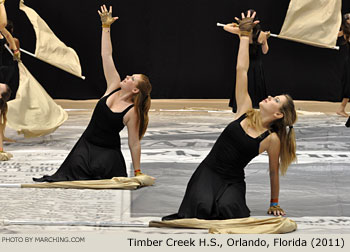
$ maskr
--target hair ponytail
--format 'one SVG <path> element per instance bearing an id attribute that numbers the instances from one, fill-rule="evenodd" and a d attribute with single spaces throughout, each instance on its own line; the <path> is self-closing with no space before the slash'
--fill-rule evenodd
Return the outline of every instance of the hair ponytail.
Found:
<path id="1" fill-rule="evenodd" d="M 289 166 L 292 162 L 296 161 L 297 157 L 296 156 L 296 147 L 295 132 L 293 126 L 297 119 L 297 116 L 293 100 L 290 96 L 285 94 L 284 96 L 288 99 L 281 108 L 281 112 L 285 115 L 280 119 L 275 121 L 270 127 L 276 132 L 280 139 L 281 144 L 280 149 L 280 170 L 282 175 L 285 175 Z M 289 128 L 287 131 L 287 127 Z"/>
<path id="2" fill-rule="evenodd" d="M 135 95 L 134 99 L 134 103 L 135 109 L 137 113 L 139 122 L 139 139 L 142 139 L 147 129 L 149 120 L 148 113 L 149 110 L 151 105 L 151 100 L 150 93 L 152 89 L 152 87 L 148 77 L 142 74 L 141 75 L 141 82 L 140 80 L 137 86 L 139 90 L 139 92 Z"/>
<path id="3" fill-rule="evenodd" d="M 284 96 L 288 99 L 287 100 L 280 110 L 284 115 L 282 118 L 275 121 L 270 125 L 270 130 L 276 133 L 280 140 L 280 159 L 279 157 L 280 165 L 280 171 L 282 175 L 285 175 L 289 166 L 292 162 L 296 161 L 296 147 L 295 132 L 293 126 L 297 119 L 297 116 L 293 100 L 290 96 L 285 94 Z M 260 111 L 251 109 L 247 111 L 248 125 L 257 128 L 262 128 L 261 122 Z M 287 131 L 287 127 L 289 128 Z"/>

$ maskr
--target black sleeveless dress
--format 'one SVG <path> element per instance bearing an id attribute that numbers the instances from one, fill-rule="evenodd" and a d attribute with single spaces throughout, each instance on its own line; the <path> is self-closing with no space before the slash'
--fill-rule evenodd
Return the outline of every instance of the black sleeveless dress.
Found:
<path id="1" fill-rule="evenodd" d="M 39 182 L 74 181 L 72 180 L 88 180 L 109 179 L 113 177 L 127 177 L 125 161 L 121 151 L 121 145 L 119 133 L 124 127 L 123 120 L 124 115 L 133 107 L 133 103 L 122 112 L 112 112 L 106 103 L 108 97 L 120 89 L 120 88 L 113 91 L 99 100 L 95 108 L 89 124 L 87 128 L 81 137 L 71 151 L 56 173 L 50 176 L 44 176 L 41 178 L 33 178 L 34 181 Z"/>
<path id="2" fill-rule="evenodd" d="M 270 134 L 268 130 L 255 139 L 246 134 L 246 133 L 239 123 L 246 117 L 246 113 L 238 119 L 230 123 L 221 134 L 208 155 L 195 171 L 188 184 L 185 195 L 177 214 L 175 214 L 163 217 L 163 220 L 167 220 L 183 218 L 216 219 L 222 219 L 241 218 L 250 216 L 250 211 L 246 204 L 245 197 L 246 190 L 244 168 L 253 158 L 259 154 L 259 150 L 260 142 Z"/>

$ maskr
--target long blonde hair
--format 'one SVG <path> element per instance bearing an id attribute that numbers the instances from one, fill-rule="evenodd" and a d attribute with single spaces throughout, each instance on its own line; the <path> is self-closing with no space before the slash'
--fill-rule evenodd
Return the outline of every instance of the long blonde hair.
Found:
<path id="1" fill-rule="evenodd" d="M 141 80 L 138 82 L 137 87 L 140 91 L 134 96 L 133 100 L 135 108 L 136 113 L 137 112 L 139 123 L 139 139 L 142 139 L 147 129 L 149 120 L 148 113 L 149 110 L 151 105 L 151 99 L 150 95 L 152 88 L 151 84 L 148 77 L 146 75 L 140 74 Z"/>
<path id="2" fill-rule="evenodd" d="M 290 164 L 294 161 L 296 161 L 296 147 L 295 132 L 293 126 L 297 119 L 297 115 L 294 104 L 293 100 L 290 95 L 284 94 L 287 100 L 283 105 L 280 110 L 281 113 L 283 113 L 283 117 L 279 119 L 272 122 L 270 126 L 270 130 L 277 133 L 281 143 L 280 148 L 280 170 L 282 175 L 285 175 Z M 255 128 L 261 128 L 262 126 L 261 122 L 260 111 L 252 109 L 247 112 L 248 124 Z M 287 131 L 287 127 L 289 128 Z"/>

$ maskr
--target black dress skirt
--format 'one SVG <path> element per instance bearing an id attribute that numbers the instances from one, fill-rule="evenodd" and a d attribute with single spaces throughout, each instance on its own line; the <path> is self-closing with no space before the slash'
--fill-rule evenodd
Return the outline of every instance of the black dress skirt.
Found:
<path id="1" fill-rule="evenodd" d="M 216 219 L 224 219 L 241 218 L 250 216 L 250 211 L 246 204 L 245 196 L 246 190 L 244 168 L 259 152 L 260 142 L 270 134 L 268 130 L 255 139 L 246 134 L 240 123 L 246 116 L 245 114 L 228 125 L 219 137 L 208 155 L 195 171 L 189 182 L 182 202 L 178 211 L 178 213 L 163 217 L 163 220 L 167 220 L 183 218 Z"/>
<path id="2" fill-rule="evenodd" d="M 350 98 L 350 46 L 349 42 L 346 41 L 343 36 L 339 37 L 338 36 L 337 44 L 340 48 L 339 51 L 339 58 L 340 56 L 339 62 L 341 71 L 342 97 L 343 98 Z"/>
<path id="3" fill-rule="evenodd" d="M 54 182 L 61 181 L 88 180 L 109 179 L 113 177 L 127 177 L 125 161 L 121 151 L 121 146 L 119 132 L 124 128 L 123 117 L 133 106 L 132 104 L 122 112 L 112 112 L 106 103 L 107 98 L 112 94 L 121 89 L 117 89 L 100 99 L 95 108 L 90 122 L 87 128 L 81 137 L 71 151 L 56 173 L 50 176 L 45 175 L 41 178 L 32 178 L 37 182 Z"/>

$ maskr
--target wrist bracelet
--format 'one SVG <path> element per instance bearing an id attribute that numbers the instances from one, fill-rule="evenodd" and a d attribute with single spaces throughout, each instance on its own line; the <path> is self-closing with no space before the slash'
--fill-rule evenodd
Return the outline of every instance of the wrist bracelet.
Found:
<path id="1" fill-rule="evenodd" d="M 253 32 L 251 31 L 240 31 L 240 35 L 243 36 L 251 36 L 249 35 Z"/>
<path id="2" fill-rule="evenodd" d="M 106 24 L 102 24 L 102 28 L 110 28 L 110 25 Z"/>
<path id="3" fill-rule="evenodd" d="M 278 198 L 274 199 L 271 199 L 270 202 L 270 206 L 277 206 L 278 204 Z"/>

